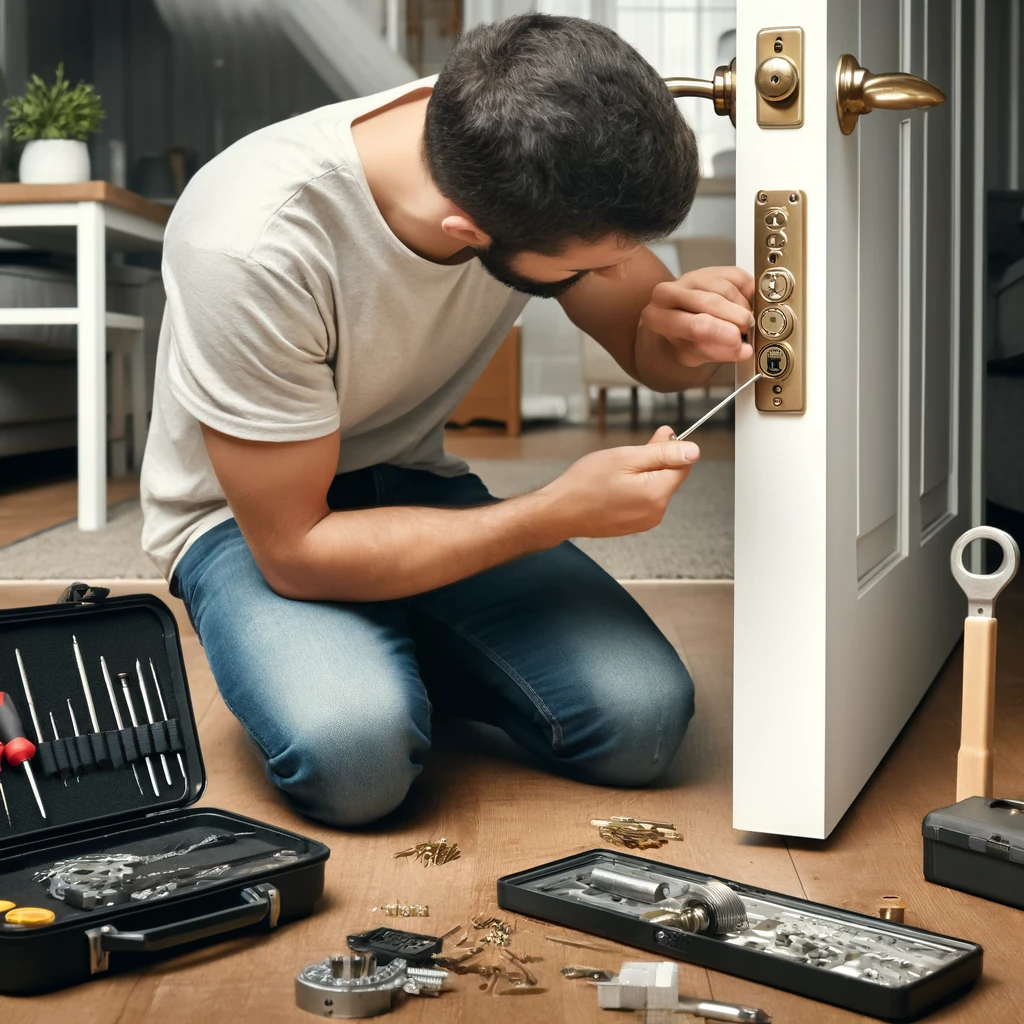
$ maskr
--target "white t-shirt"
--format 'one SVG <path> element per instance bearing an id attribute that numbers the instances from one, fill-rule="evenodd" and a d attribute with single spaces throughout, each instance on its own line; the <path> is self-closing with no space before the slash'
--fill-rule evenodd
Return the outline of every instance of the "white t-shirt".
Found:
<path id="1" fill-rule="evenodd" d="M 175 208 L 165 236 L 163 274 L 167 300 L 160 336 L 152 419 L 142 471 L 143 547 L 168 579 L 186 548 L 205 531 L 232 516 L 205 450 L 199 422 L 238 438 L 271 441 L 311 440 L 341 428 L 339 474 L 382 463 L 425 469 L 450 477 L 465 472 L 465 464 L 444 452 L 444 423 L 507 334 L 528 299 L 492 279 L 476 259 L 452 267 L 431 262 L 408 250 L 389 229 L 371 195 L 351 132 L 352 121 L 433 82 L 429 79 L 385 93 L 327 106 L 255 132 L 224 151 L 195 174 Z"/>

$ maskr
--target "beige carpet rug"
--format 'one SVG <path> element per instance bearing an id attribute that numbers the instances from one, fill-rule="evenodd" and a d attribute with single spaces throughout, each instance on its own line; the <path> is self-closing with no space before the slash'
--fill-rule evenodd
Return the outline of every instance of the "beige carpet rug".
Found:
<path id="1" fill-rule="evenodd" d="M 733 574 L 733 462 L 708 460 L 697 465 L 683 487 L 674 496 L 662 525 L 646 533 L 622 538 L 578 540 L 577 544 L 617 579 L 731 579 Z M 140 547 L 142 516 L 138 501 L 129 500 L 112 507 L 106 529 L 93 533 L 81 533 L 73 520 L 0 548 L 0 579 L 152 579 L 160 575 Z M 503 497 L 531 491 L 553 480 L 570 464 L 568 460 L 473 460 L 470 464 L 494 494 Z"/>

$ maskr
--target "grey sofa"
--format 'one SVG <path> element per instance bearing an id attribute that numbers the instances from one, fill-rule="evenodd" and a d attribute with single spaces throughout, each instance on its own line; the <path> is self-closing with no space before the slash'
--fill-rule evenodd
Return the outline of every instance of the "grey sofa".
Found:
<path id="1" fill-rule="evenodd" d="M 72 326 L 0 326 L 0 457 L 74 446 L 76 442 L 76 328 Z M 76 306 L 76 288 L 73 262 L 50 256 L 7 252 L 0 257 L 0 308 L 64 306 Z M 144 316 L 146 321 L 147 395 L 151 395 L 154 356 L 163 306 L 163 291 L 158 271 L 111 264 L 107 268 L 107 305 L 110 310 Z M 108 436 L 112 439 L 111 467 L 114 472 L 124 472 L 126 432 L 123 415 L 118 423 L 118 381 L 114 356 L 108 354 Z M 109 338 L 117 348 L 117 336 Z"/>

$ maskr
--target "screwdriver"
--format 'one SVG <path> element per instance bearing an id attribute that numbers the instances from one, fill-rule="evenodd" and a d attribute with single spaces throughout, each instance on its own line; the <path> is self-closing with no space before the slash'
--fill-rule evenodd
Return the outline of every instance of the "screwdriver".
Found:
<path id="1" fill-rule="evenodd" d="M 9 764 L 15 767 L 21 764 L 24 768 L 42 817 L 47 817 L 37 786 L 31 766 L 29 762 L 36 752 L 36 747 L 27 737 L 19 714 L 9 694 L 0 691 L 0 740 L 4 745 L 4 753 Z"/>

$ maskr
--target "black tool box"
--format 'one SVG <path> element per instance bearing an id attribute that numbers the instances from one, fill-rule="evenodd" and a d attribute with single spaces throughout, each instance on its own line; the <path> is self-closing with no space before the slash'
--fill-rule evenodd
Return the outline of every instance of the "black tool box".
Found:
<path id="1" fill-rule="evenodd" d="M 640 915 L 660 916 L 656 911 L 684 904 L 691 888 L 708 882 L 711 876 L 632 855 L 596 849 L 498 879 L 498 903 L 503 909 L 542 919 L 671 958 L 682 960 L 882 1019 L 899 1021 L 917 1018 L 966 990 L 982 973 L 983 950 L 977 944 L 720 878 L 741 900 L 748 926 L 721 935 L 693 934 L 665 922 L 646 919 Z M 655 883 L 657 900 L 642 901 L 591 886 L 589 877 L 595 868 L 609 869 Z"/>
<path id="2" fill-rule="evenodd" d="M 1024 910 L 1024 801 L 993 799 L 973 796 L 947 807 L 930 812 L 923 821 L 924 853 L 924 876 L 929 881 Z"/>
<path id="3" fill-rule="evenodd" d="M 24 767 L 4 756 L 0 778 L 11 821 L 0 803 L 0 993 L 25 994 L 61 988 L 244 933 L 262 932 L 311 913 L 323 890 L 327 846 L 291 832 L 223 810 L 191 807 L 204 792 L 206 781 L 175 618 L 163 601 L 148 595 L 110 598 L 105 590 L 74 583 L 55 605 L 0 611 L 0 690 L 15 709 L 36 752 L 29 760 L 46 816 L 42 816 Z"/>

